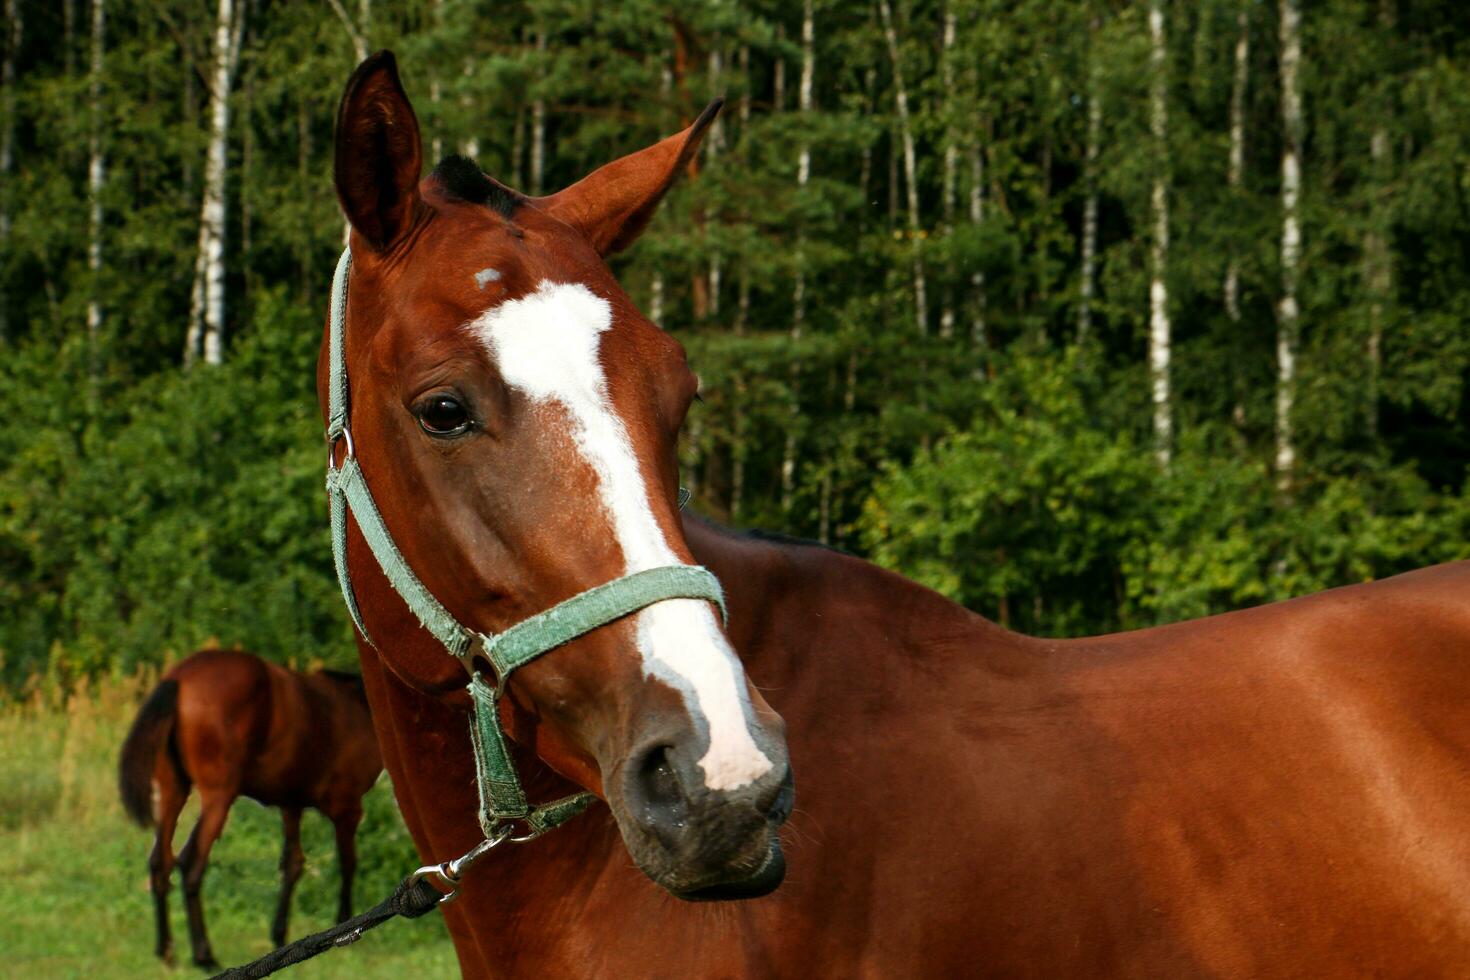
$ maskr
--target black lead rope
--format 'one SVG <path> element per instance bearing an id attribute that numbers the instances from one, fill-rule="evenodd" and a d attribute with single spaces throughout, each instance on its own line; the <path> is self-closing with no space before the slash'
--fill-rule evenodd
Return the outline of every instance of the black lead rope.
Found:
<path id="1" fill-rule="evenodd" d="M 377 906 L 324 931 L 310 935 L 278 948 L 251 963 L 223 971 L 210 980 L 253 980 L 269 976 L 279 970 L 314 957 L 333 948 L 350 945 L 360 939 L 363 933 L 396 917 L 417 918 L 433 910 L 445 895 L 423 878 L 412 875 L 400 882 L 391 895 Z"/>

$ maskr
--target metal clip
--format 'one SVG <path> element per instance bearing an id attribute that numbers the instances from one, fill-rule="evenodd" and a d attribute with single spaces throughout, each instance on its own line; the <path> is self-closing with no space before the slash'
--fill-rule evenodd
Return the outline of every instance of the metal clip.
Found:
<path id="1" fill-rule="evenodd" d="M 432 878 L 431 885 L 444 893 L 437 904 L 446 905 L 458 896 L 463 874 L 485 854 L 510 838 L 511 828 L 507 826 L 493 836 L 483 840 L 465 854 L 455 859 L 440 864 L 420 867 L 409 876 L 411 882 Z"/>

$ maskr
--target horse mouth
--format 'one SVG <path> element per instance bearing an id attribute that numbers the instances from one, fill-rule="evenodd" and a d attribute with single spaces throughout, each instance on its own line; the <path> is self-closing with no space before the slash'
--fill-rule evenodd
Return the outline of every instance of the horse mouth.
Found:
<path id="1" fill-rule="evenodd" d="M 742 879 L 721 882 L 685 890 L 671 890 L 675 897 L 693 902 L 742 900 L 762 897 L 774 891 L 784 880 L 786 864 L 779 838 L 773 831 L 769 840 L 763 860 L 754 872 Z"/>

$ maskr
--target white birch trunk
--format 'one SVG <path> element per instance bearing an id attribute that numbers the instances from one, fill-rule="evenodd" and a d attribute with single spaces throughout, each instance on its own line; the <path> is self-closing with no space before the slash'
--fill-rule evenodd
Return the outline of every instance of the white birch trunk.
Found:
<path id="1" fill-rule="evenodd" d="M 357 64 L 361 64 L 366 58 L 369 52 L 369 38 L 371 11 L 370 0 L 359 0 L 359 15 L 356 23 L 339 0 L 328 0 L 329 4 L 342 22 L 352 44 Z M 342 237 L 344 247 L 350 242 L 351 224 L 344 219 Z M 243 7 L 238 15 L 242 21 L 245 13 Z"/>
<path id="2" fill-rule="evenodd" d="M 18 0 L 5 0 L 5 18 L 9 29 L 0 70 L 0 88 L 3 92 L 3 118 L 0 122 L 0 163 L 0 260 L 9 255 L 12 216 L 10 209 L 13 186 L 10 179 L 14 164 L 14 142 L 16 111 L 15 89 L 16 83 L 15 61 L 23 39 L 23 20 Z M 0 282 L 0 345 L 9 339 L 10 332 L 8 298 Z"/>
<path id="3" fill-rule="evenodd" d="M 1234 52 L 1234 71 L 1230 104 L 1230 136 L 1227 180 L 1231 200 L 1238 199 L 1243 184 L 1245 141 L 1245 119 L 1249 64 L 1249 8 L 1244 2 L 1237 15 L 1237 34 Z M 1231 322 L 1238 324 L 1241 317 L 1239 302 L 1239 263 L 1232 246 L 1224 283 L 1224 306 Z"/>
<path id="4" fill-rule="evenodd" d="M 88 178 L 89 226 L 88 265 L 90 281 L 87 314 L 88 339 L 92 350 L 92 369 L 96 371 L 97 346 L 103 318 L 100 290 L 103 253 L 103 210 L 101 198 L 106 174 L 106 163 L 102 142 L 102 75 L 104 66 L 105 0 L 92 0 L 90 73 L 89 86 L 90 121 Z"/>
<path id="5" fill-rule="evenodd" d="M 370 42 L 372 21 L 371 12 L 371 0 L 359 0 L 359 34 L 361 45 L 359 63 L 366 58 L 371 48 Z M 240 14 L 243 18 L 244 12 L 243 7 Z"/>
<path id="6" fill-rule="evenodd" d="M 952 105 L 946 115 L 942 197 L 943 235 L 947 241 L 953 234 L 957 192 L 958 148 L 952 118 Z M 941 71 L 945 99 L 952 102 L 955 94 L 953 59 L 957 25 L 956 14 L 946 1 L 943 16 Z M 949 341 L 954 335 L 955 313 L 953 298 L 953 285 L 954 271 L 952 261 L 946 273 L 940 319 L 940 337 Z"/>
<path id="7" fill-rule="evenodd" d="M 1084 154 L 1084 179 L 1086 183 L 1086 195 L 1084 205 L 1079 300 L 1076 339 L 1079 345 L 1088 341 L 1092 327 L 1092 305 L 1095 294 L 1096 262 L 1099 205 L 1097 163 L 1100 151 L 1102 112 L 1101 101 L 1100 58 L 1096 50 L 1099 22 L 1095 17 L 1089 25 L 1089 59 L 1087 105 L 1087 124 Z"/>
<path id="8" fill-rule="evenodd" d="M 1150 261 L 1150 304 L 1149 359 L 1156 458 L 1161 466 L 1168 467 L 1172 449 L 1172 423 L 1170 382 L 1171 328 L 1168 306 L 1167 272 L 1169 243 L 1167 105 L 1167 52 L 1163 0 L 1151 0 L 1149 19 L 1151 47 L 1150 98 L 1150 123 L 1155 155 L 1155 171 L 1151 195 L 1151 214 L 1153 230 Z"/>
<path id="9" fill-rule="evenodd" d="M 1300 13 L 1296 0 L 1280 0 L 1280 76 L 1283 131 L 1282 174 L 1282 222 L 1281 255 L 1282 293 L 1278 308 L 1276 428 L 1275 464 L 1279 489 L 1285 492 L 1290 490 L 1294 479 L 1296 458 L 1293 419 L 1300 326 L 1298 300 L 1299 267 L 1302 243 L 1298 209 L 1300 189 L 1303 130 L 1301 98 L 1298 83 L 1300 60 Z"/>
<path id="10" fill-rule="evenodd" d="M 545 152 L 545 120 L 546 108 L 544 98 L 539 95 L 532 101 L 531 114 L 530 181 L 532 194 L 541 195 L 544 176 Z M 535 46 L 538 56 L 538 65 L 546 50 L 546 33 L 537 31 Z"/>
<path id="11" fill-rule="evenodd" d="M 805 307 L 806 275 L 803 231 L 798 229 L 795 281 L 793 291 L 793 310 L 790 332 L 792 347 L 789 384 L 793 415 L 800 412 L 800 383 L 801 361 L 796 353 L 803 334 Z M 802 59 L 798 107 L 804 129 L 813 107 L 814 57 L 814 21 L 813 0 L 804 0 L 802 30 Z M 794 499 L 797 443 L 795 426 L 788 426 L 786 432 L 781 469 L 781 504 L 783 513 L 789 513 Z M 809 183 L 811 155 L 809 142 L 803 141 L 799 148 L 797 166 L 798 197 L 802 197 Z"/>
<path id="12" fill-rule="evenodd" d="M 722 280 L 722 256 L 718 245 L 711 244 L 708 275 L 709 311 L 711 319 L 719 321 Z M 712 167 L 724 148 L 724 121 L 720 114 L 712 123 L 706 144 L 707 159 Z M 711 49 L 708 58 L 708 70 L 711 97 L 719 95 L 723 77 L 723 60 L 721 50 L 716 46 Z"/>
<path id="13" fill-rule="evenodd" d="M 888 52 L 893 67 L 895 100 L 900 136 L 902 142 L 908 218 L 908 229 L 912 246 L 912 261 L 916 325 L 920 336 L 927 334 L 927 305 L 925 272 L 920 248 L 921 234 L 916 167 L 915 143 L 910 119 L 908 98 L 889 0 L 878 0 Z"/>
<path id="14" fill-rule="evenodd" d="M 370 0 L 361 0 L 358 21 L 354 22 L 353 18 L 339 0 L 327 0 L 330 6 L 342 22 L 352 44 L 357 63 L 361 63 L 367 57 L 369 48 L 368 35 L 370 16 Z"/>
<path id="15" fill-rule="evenodd" d="M 460 143 L 460 154 L 472 160 L 478 160 L 480 146 L 478 138 L 472 129 L 471 134 Z M 466 80 L 474 76 L 474 65 L 472 59 L 465 59 L 462 65 L 462 74 Z M 461 96 L 461 104 L 468 112 L 472 107 L 472 101 L 468 93 Z M 469 116 L 473 118 L 472 111 Z"/>
<path id="16" fill-rule="evenodd" d="M 209 364 L 222 364 L 226 313 L 225 290 L 226 190 L 230 117 L 230 97 L 238 56 L 243 20 L 243 10 L 237 10 L 233 0 L 218 0 L 211 91 L 210 135 L 205 166 L 199 258 L 196 267 L 196 300 L 201 323 L 199 329 L 191 322 L 189 344 L 185 356 L 187 364 L 201 353 L 196 338 L 202 333 L 202 359 Z"/>
<path id="17" fill-rule="evenodd" d="M 971 180 L 969 206 L 969 216 L 973 225 L 980 226 L 985 221 L 984 198 L 984 183 L 985 179 L 983 149 L 980 142 L 982 133 L 981 127 L 977 121 L 973 141 L 970 147 Z M 985 273 L 978 265 L 971 275 L 971 287 L 973 295 L 974 308 L 971 326 L 971 345 L 977 352 L 988 349 L 987 309 L 988 301 Z M 977 377 L 984 377 L 984 371 L 977 371 Z"/>
<path id="18" fill-rule="evenodd" d="M 431 163 L 437 163 L 443 156 L 443 141 L 442 137 L 443 121 L 439 110 L 442 97 L 442 87 L 436 63 L 430 69 L 430 100 L 433 107 L 434 133 L 431 142 Z M 433 17 L 435 28 L 443 32 L 443 0 L 433 0 Z"/>

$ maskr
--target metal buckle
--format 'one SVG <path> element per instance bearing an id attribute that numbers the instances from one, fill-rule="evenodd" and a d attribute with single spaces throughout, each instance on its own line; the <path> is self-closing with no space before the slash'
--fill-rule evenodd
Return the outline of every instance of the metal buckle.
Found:
<path id="1" fill-rule="evenodd" d="M 483 840 L 461 857 L 440 864 L 420 867 L 409 876 L 411 882 L 432 878 L 431 886 L 446 893 L 439 899 L 438 905 L 445 905 L 457 898 L 464 873 L 486 853 L 508 840 L 513 840 L 510 827 L 506 826 L 493 836 Z"/>
<path id="2" fill-rule="evenodd" d="M 508 675 L 502 676 L 485 648 L 494 640 L 492 636 L 472 630 L 466 630 L 472 634 L 472 638 L 464 652 L 457 657 L 471 679 L 479 675 L 483 681 L 488 678 L 488 686 L 492 689 L 493 699 L 498 703 L 505 693 Z"/>
<path id="3" fill-rule="evenodd" d="M 335 456 L 338 442 L 346 440 L 346 452 L 343 458 L 343 463 L 350 459 L 355 459 L 355 447 L 349 427 L 344 424 L 340 433 L 334 437 L 328 435 L 327 439 L 328 447 L 328 455 L 327 468 L 329 472 L 338 469 Z"/>

